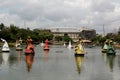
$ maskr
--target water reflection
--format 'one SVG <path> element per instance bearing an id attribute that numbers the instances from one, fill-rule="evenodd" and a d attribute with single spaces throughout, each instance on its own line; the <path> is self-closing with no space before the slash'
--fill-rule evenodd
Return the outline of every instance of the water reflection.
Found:
<path id="1" fill-rule="evenodd" d="M 29 73 L 32 67 L 32 65 L 34 61 L 34 55 L 30 54 L 26 55 L 25 54 L 26 66 L 27 70 Z"/>
<path id="2" fill-rule="evenodd" d="M 118 55 L 118 66 L 120 69 L 120 55 Z"/>
<path id="3" fill-rule="evenodd" d="M 75 56 L 75 58 L 77 69 L 79 75 L 81 72 L 82 65 L 84 60 L 84 56 Z"/>
<path id="4" fill-rule="evenodd" d="M 3 65 L 3 55 L 6 55 L 0 52 L 0 80 L 120 80 L 120 75 L 119 77 L 120 71 L 120 56 L 118 55 L 117 55 L 113 58 L 110 57 L 112 56 L 106 56 L 106 54 L 102 54 L 104 55 L 104 59 L 103 58 L 103 56 L 99 53 L 101 52 L 101 48 L 98 47 L 94 48 L 86 48 L 86 52 L 89 52 L 83 57 L 75 57 L 74 54 L 74 50 L 71 49 L 70 51 L 66 48 L 62 46 L 55 47 L 51 47 L 50 51 L 43 51 L 43 48 L 36 46 L 35 49 L 35 56 L 26 56 L 25 57 L 24 52 L 19 53 L 14 49 L 15 48 L 11 49 L 10 54 L 6 54 L 8 55 L 7 57 L 9 58 L 4 59 L 5 62 L 7 60 L 6 64 L 7 68 L 7 69 L 1 67 Z M 113 69 L 113 72 L 110 72 L 110 68 Z M 104 62 L 103 60 L 104 60 L 106 61 Z M 47 60 L 49 61 L 46 61 Z"/>
<path id="5" fill-rule="evenodd" d="M 22 51 L 16 51 L 17 57 L 17 61 L 20 62 L 21 62 L 22 55 Z"/>
<path id="6" fill-rule="evenodd" d="M 113 72 L 114 63 L 115 55 L 111 55 L 103 54 L 104 56 L 104 61 L 105 61 L 107 66 L 108 66 L 111 72 Z"/>
<path id="7" fill-rule="evenodd" d="M 49 50 L 44 50 L 45 60 L 48 61 L 48 56 Z"/>
<path id="8" fill-rule="evenodd" d="M 1 69 L 8 69 L 9 65 L 9 57 L 10 53 L 6 52 L 2 52 L 2 60 Z"/>

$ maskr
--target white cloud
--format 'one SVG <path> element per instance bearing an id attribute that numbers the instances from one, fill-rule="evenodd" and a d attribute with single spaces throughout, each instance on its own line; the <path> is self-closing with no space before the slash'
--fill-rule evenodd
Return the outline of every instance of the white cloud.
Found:
<path id="1" fill-rule="evenodd" d="M 46 27 L 54 27 L 58 26 L 63 27 L 77 27 L 88 26 L 88 27 L 96 29 L 98 32 L 102 32 L 102 27 L 101 27 L 104 23 L 107 28 L 109 25 L 109 30 L 106 31 L 109 32 L 113 30 L 113 26 L 115 27 L 119 26 L 120 18 L 120 1 L 118 0 L 48 0 L 50 1 L 46 0 L 0 0 L 0 22 L 4 22 L 3 23 L 8 25 L 10 24 L 14 24 L 18 26 L 24 26 L 24 22 L 26 22 L 26 26 L 27 26 L 33 29 L 33 28 Z"/>

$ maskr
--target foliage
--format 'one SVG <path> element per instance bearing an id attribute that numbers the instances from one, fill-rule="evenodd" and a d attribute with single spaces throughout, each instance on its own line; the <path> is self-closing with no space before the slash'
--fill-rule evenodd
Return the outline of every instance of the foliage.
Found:
<path id="1" fill-rule="evenodd" d="M 40 41 L 43 41 L 48 38 L 50 40 L 52 40 L 53 36 L 53 34 L 52 33 L 48 31 L 43 31 L 45 30 L 42 31 L 38 29 L 30 30 L 28 27 L 27 29 L 21 28 L 18 27 L 13 25 L 13 24 L 9 26 L 11 27 L 5 27 L 3 23 L 1 23 L 0 26 L 0 38 L 3 38 L 10 42 L 14 42 L 19 39 L 22 38 L 23 42 L 25 42 L 28 36 L 31 36 L 34 42 L 36 42 L 36 43 Z"/>
<path id="2" fill-rule="evenodd" d="M 5 27 L 3 23 L 1 23 L 0 26 L 0 30 L 3 30 Z"/>
<path id="3" fill-rule="evenodd" d="M 118 35 L 114 37 L 114 41 L 118 43 L 120 43 L 120 35 Z"/>
<path id="4" fill-rule="evenodd" d="M 51 40 L 53 39 L 53 34 L 51 32 L 47 31 L 40 31 L 38 35 L 40 40 L 41 41 L 45 41 L 46 39 Z"/>
<path id="5" fill-rule="evenodd" d="M 14 42 L 20 38 L 22 38 L 23 42 L 25 42 L 28 36 L 31 36 L 34 42 L 36 42 L 36 43 L 45 41 L 47 38 L 49 41 L 53 39 L 53 33 L 48 30 L 42 30 L 38 29 L 30 30 L 29 28 L 25 29 L 23 28 L 19 28 L 19 27 L 12 24 L 11 25 L 7 27 L 2 23 L 0 25 L 0 38 L 3 38 L 10 42 Z M 102 44 L 103 44 L 106 39 L 111 39 L 116 42 L 119 43 L 120 43 L 120 29 L 119 27 L 117 34 L 113 33 L 107 33 L 107 35 L 103 37 L 100 35 L 95 35 L 97 36 L 93 39 L 92 40 L 93 43 Z M 72 40 L 66 32 L 64 35 L 65 36 L 56 36 L 55 39 L 57 41 L 63 41 L 67 42 L 72 41 Z"/>
<path id="6" fill-rule="evenodd" d="M 56 35 L 55 40 L 59 42 L 59 41 L 63 41 L 63 36 L 57 36 Z"/>
<path id="7" fill-rule="evenodd" d="M 63 37 L 63 40 L 66 42 L 72 41 L 72 40 L 68 35 L 66 32 Z"/>

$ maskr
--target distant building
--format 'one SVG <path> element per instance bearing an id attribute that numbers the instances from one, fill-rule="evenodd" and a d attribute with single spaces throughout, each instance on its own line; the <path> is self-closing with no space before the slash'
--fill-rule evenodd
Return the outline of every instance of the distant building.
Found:
<path id="1" fill-rule="evenodd" d="M 53 37 L 54 35 L 53 40 L 54 40 L 56 36 L 64 36 L 66 34 L 71 38 L 73 38 L 71 39 L 75 42 L 77 42 L 80 37 L 84 39 L 90 40 L 96 37 L 96 30 L 92 29 L 89 29 L 84 27 L 80 29 L 72 28 L 56 28 L 46 29 L 42 29 L 40 30 L 45 30 L 53 33 Z"/>
<path id="2" fill-rule="evenodd" d="M 63 35 L 68 34 L 69 37 L 72 38 L 73 41 L 76 42 L 80 36 L 80 32 L 81 34 L 80 30 L 73 28 L 55 28 L 51 29 L 52 34 L 53 32 L 54 37 L 57 36 L 65 36 Z"/>
<path id="3" fill-rule="evenodd" d="M 81 31 L 80 35 L 83 39 L 90 40 L 96 37 L 96 30 L 92 29 L 89 29 L 85 27 L 83 27 L 82 29 L 81 27 Z"/>
<path id="4" fill-rule="evenodd" d="M 52 31 L 49 29 L 44 28 L 41 28 L 38 30 L 50 32 Z"/>

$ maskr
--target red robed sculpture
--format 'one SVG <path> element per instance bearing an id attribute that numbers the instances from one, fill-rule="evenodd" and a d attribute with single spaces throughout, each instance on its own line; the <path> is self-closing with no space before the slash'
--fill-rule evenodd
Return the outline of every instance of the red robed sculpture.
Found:
<path id="1" fill-rule="evenodd" d="M 47 38 L 45 41 L 44 50 L 49 50 L 49 45 L 48 44 L 49 42 Z"/>

